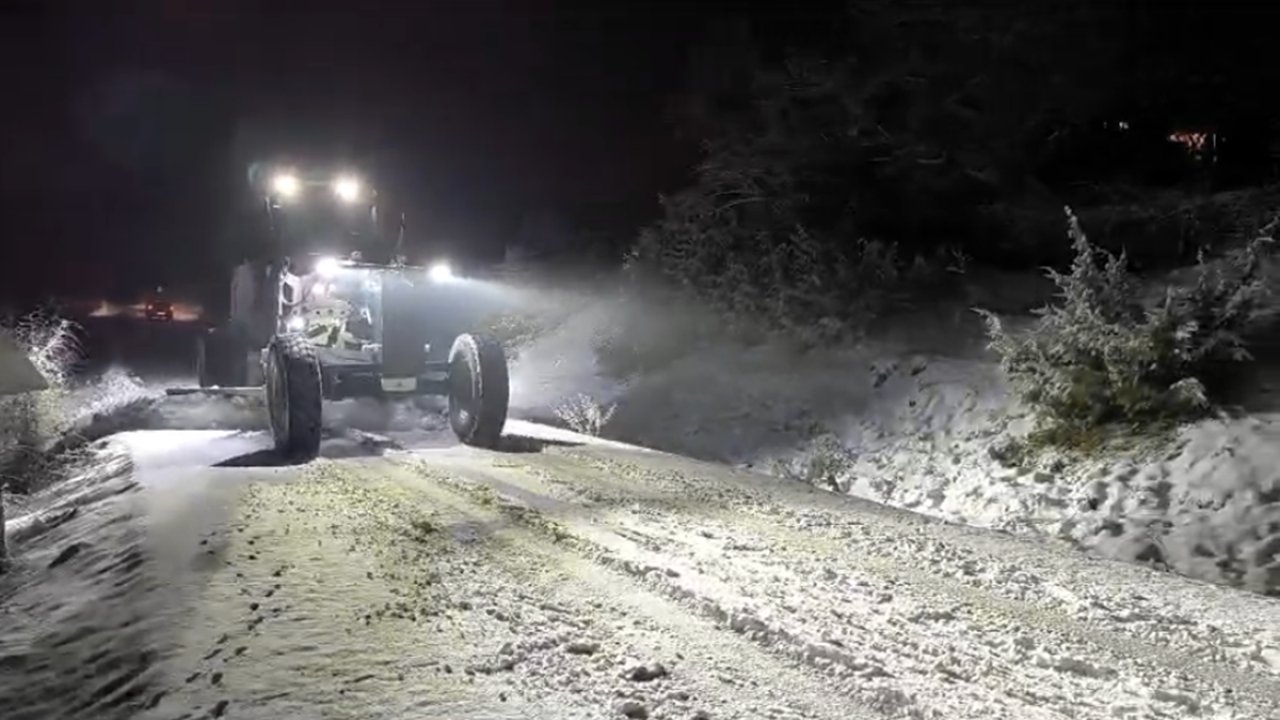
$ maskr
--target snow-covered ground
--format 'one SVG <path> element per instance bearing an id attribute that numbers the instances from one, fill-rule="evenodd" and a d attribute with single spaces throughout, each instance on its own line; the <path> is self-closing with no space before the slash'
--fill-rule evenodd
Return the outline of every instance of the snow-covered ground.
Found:
<path id="1" fill-rule="evenodd" d="M 384 449 L 338 460 L 327 442 L 323 459 L 299 467 L 271 463 L 264 432 L 154 431 L 126 433 L 99 447 L 98 471 L 48 491 L 45 526 L 20 533 L 13 573 L 0 580 L 0 716 L 8 720 L 157 718 L 535 718 L 1012 720 L 1074 718 L 1265 720 L 1280 706 L 1280 607 L 1268 599 L 1088 557 L 1058 543 L 1035 543 L 955 525 L 752 473 L 516 423 L 510 428 L 527 439 L 503 454 L 450 445 L 409 451 Z"/>
<path id="2" fill-rule="evenodd" d="M 331 405 L 321 460 L 294 467 L 271 453 L 259 398 L 166 397 L 118 372 L 70 394 L 78 428 L 88 436 L 146 426 L 88 446 L 83 471 L 27 500 L 5 525 L 16 559 L 0 585 L 0 717 L 23 719 L 422 717 L 459 718 L 998 718 L 1270 719 L 1280 703 L 1280 606 L 1268 599 L 1087 556 L 1071 546 L 1258 592 L 1278 589 L 1280 416 L 1260 411 L 1188 425 L 1175 435 L 1085 459 L 1021 458 L 1010 443 L 1029 428 L 977 335 L 964 336 L 965 314 L 927 313 L 854 348 L 804 353 L 776 344 L 738 345 L 711 334 L 694 308 L 658 308 L 562 291 L 551 303 L 553 320 L 513 362 L 513 414 L 549 418 L 559 398 L 585 393 L 616 409 L 606 436 L 718 462 L 706 463 L 512 419 L 502 453 L 457 447 L 432 408 L 352 402 Z M 596 350 L 624 331 L 640 351 L 625 382 L 602 370 Z M 380 430 L 399 445 L 351 428 Z"/>
<path id="3" fill-rule="evenodd" d="M 1107 450 L 1088 458 L 1043 455 L 1023 459 L 1014 451 L 1031 426 L 1030 417 L 1013 402 L 994 358 L 986 352 L 978 323 L 961 307 L 918 313 L 855 347 L 802 353 L 776 344 L 741 345 L 708 337 L 695 338 L 679 356 L 621 381 L 601 368 L 592 346 L 633 329 L 637 312 L 671 320 L 676 333 L 695 308 L 636 307 L 638 300 L 598 294 L 579 300 L 578 309 L 520 352 L 513 371 L 518 412 L 550 419 L 557 399 L 585 391 L 617 409 L 604 435 L 656 448 L 812 480 L 823 487 L 956 522 L 1020 533 L 1064 538 L 1103 555 L 1260 592 L 1280 592 L 1280 413 L 1259 411 L 1215 418 L 1184 426 L 1174 434 Z M 1000 298 L 977 298 L 982 305 Z"/>
<path id="4" fill-rule="evenodd" d="M 716 320 L 690 304 L 659 304 L 610 286 L 535 288 L 485 284 L 486 311 L 510 307 L 537 317 L 540 327 L 533 342 L 519 348 L 512 366 L 512 416 L 555 422 L 557 402 L 584 394 L 616 409 L 603 434 L 626 442 L 807 480 L 823 487 L 964 524 L 1069 540 L 1103 555 L 1264 593 L 1280 593 L 1280 405 L 1267 391 L 1264 371 L 1244 411 L 1208 419 L 1131 447 L 1111 448 L 1092 457 L 1021 457 L 1016 450 L 1031 421 L 1012 401 L 993 357 L 986 353 L 977 318 L 964 307 L 934 308 L 900 320 L 857 346 L 804 353 L 773 342 L 742 345 L 716 332 Z M 157 405 L 160 388 L 115 368 L 66 396 L 75 426 L 93 438 L 133 427 L 263 429 L 260 400 L 172 397 Z M 327 415 L 335 432 L 351 427 L 392 434 L 441 427 L 438 415 L 412 407 L 350 401 L 331 406 Z M 1016 279 L 982 279 L 986 294 L 971 302 L 1013 313 L 1042 301 L 1044 288 Z M 629 377 L 618 379 L 619 359 L 602 368 L 597 348 L 621 340 L 634 350 L 620 355 Z"/>

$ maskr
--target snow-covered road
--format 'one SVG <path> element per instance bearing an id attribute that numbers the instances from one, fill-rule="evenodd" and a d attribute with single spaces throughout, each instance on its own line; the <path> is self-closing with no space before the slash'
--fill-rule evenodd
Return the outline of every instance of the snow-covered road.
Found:
<path id="1" fill-rule="evenodd" d="M 260 432 L 129 432 L 114 441 L 134 456 L 133 489 L 42 536 L 26 553 L 3 597 L 7 608 L 46 615 L 44 622 L 0 628 L 0 718 L 841 718 L 1033 719 L 1038 718 L 1280 718 L 1280 602 L 1087 556 L 1067 547 L 962 527 L 750 473 L 517 423 L 507 452 L 489 452 L 437 442 L 406 451 L 330 444 L 323 459 L 301 466 L 275 466 Z M 127 526 L 145 518 L 138 563 L 104 562 L 89 534 Z M 102 618 L 130 617 L 129 608 L 147 608 L 144 619 L 128 623 L 131 659 L 114 648 Z M 60 583 L 94 595 L 93 607 L 47 596 Z M 35 574 L 76 541 L 87 550 L 62 560 L 37 584 Z"/>

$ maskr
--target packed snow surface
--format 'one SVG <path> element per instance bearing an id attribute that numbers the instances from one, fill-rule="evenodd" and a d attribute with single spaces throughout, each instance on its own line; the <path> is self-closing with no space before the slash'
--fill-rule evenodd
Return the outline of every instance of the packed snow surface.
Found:
<path id="1" fill-rule="evenodd" d="M 326 442 L 321 459 L 300 467 L 280 463 L 260 431 L 153 431 L 122 434 L 97 449 L 111 462 L 48 493 L 31 518 L 14 518 L 16 566 L 0 583 L 0 718 L 939 718 L 1207 718 L 1265 720 L 1280 706 L 1280 605 L 1266 598 L 1091 557 L 1056 541 L 1035 542 L 952 524 L 755 473 L 515 422 L 500 453 L 431 441 L 407 450 L 366 435 L 338 435 Z"/>

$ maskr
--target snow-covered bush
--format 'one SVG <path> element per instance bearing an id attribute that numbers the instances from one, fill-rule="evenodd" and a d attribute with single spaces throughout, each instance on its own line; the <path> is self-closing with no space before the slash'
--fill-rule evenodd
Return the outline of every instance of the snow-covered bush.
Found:
<path id="1" fill-rule="evenodd" d="M 611 419 L 616 409 L 615 405 L 603 405 L 590 395 L 583 393 L 579 393 L 565 399 L 558 403 L 554 410 L 556 417 L 566 424 L 573 431 L 586 435 L 599 436 L 605 426 Z"/>
<path id="2" fill-rule="evenodd" d="M 847 474 L 853 467 L 856 461 L 856 455 L 841 443 L 838 438 L 830 435 L 823 435 L 814 440 L 800 455 L 791 458 L 775 461 L 772 473 L 781 477 L 802 482 L 838 492 L 846 492 L 849 486 Z"/>
<path id="3" fill-rule="evenodd" d="M 941 276 L 940 269 L 922 259 L 905 257 L 894 244 L 864 238 L 850 239 L 837 233 L 816 230 L 800 219 L 806 210 L 789 193 L 801 194 L 784 179 L 759 180 L 743 170 L 706 167 L 704 185 L 664 199 L 665 218 L 642 232 L 631 262 L 654 269 L 721 312 L 737 331 L 760 325 L 782 330 L 809 345 L 836 342 L 860 333 L 870 321 L 908 304 L 913 290 L 922 287 L 927 279 Z"/>
<path id="4" fill-rule="evenodd" d="M 878 224 L 874 218 L 912 219 L 939 209 L 920 201 L 924 183 L 910 180 L 911 211 L 887 210 L 886 188 L 895 183 L 881 175 L 887 158 L 878 137 L 863 136 L 877 125 L 868 115 L 864 83 L 852 77 L 856 69 L 846 63 L 793 58 L 781 66 L 758 71 L 751 82 L 752 102 L 744 105 L 741 114 L 723 118 L 719 131 L 705 142 L 706 154 L 690 187 L 662 198 L 663 215 L 640 234 L 628 260 L 632 268 L 666 278 L 722 313 L 727 325 L 764 326 L 811 345 L 839 342 L 861 334 L 869 323 L 910 303 L 921 289 L 937 290 L 938 281 L 947 277 L 938 263 L 916 262 L 915 254 L 889 241 L 922 237 L 917 228 Z M 937 166 L 916 162 L 914 156 L 902 161 L 917 177 Z"/>
<path id="5" fill-rule="evenodd" d="M 1041 414 L 1053 439 L 1092 438 L 1092 431 L 1109 423 L 1141 423 L 1176 419 L 1204 412 L 1210 406 L 1206 379 L 1215 376 L 1225 365 L 1249 359 L 1244 337 L 1251 326 L 1266 314 L 1265 289 L 1260 274 L 1260 254 L 1268 238 L 1258 239 L 1214 264 L 1201 258 L 1196 281 L 1189 287 L 1169 286 L 1155 307 L 1143 304 L 1137 279 L 1128 271 L 1124 255 L 1114 255 L 1091 245 L 1074 214 L 1067 208 L 1068 231 L 1076 256 L 1069 273 L 1048 272 L 1060 291 L 1060 303 L 1040 309 L 1037 323 L 1025 333 L 1008 334 L 995 314 L 983 310 L 992 347 L 1001 357 L 1003 367 L 1023 401 Z"/>

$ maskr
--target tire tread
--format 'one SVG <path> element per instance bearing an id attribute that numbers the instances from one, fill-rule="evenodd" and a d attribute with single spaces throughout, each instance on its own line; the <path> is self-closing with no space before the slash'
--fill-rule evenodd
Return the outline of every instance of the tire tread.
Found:
<path id="1" fill-rule="evenodd" d="M 474 383 L 478 384 L 478 407 L 473 409 L 471 423 L 464 426 L 451 411 L 450 423 L 456 435 L 465 444 L 489 448 L 497 447 L 507 416 L 509 400 L 509 379 L 505 353 L 500 343 L 494 338 L 480 334 L 463 334 L 456 339 L 449 355 L 451 367 L 455 360 L 461 359 L 469 365 Z"/>
<path id="2" fill-rule="evenodd" d="M 310 459 L 318 455 L 322 430 L 322 393 L 320 365 L 314 346 L 301 335 L 291 334 L 278 336 L 272 340 L 271 352 L 278 353 L 284 365 L 284 370 L 289 418 L 287 438 L 276 437 L 277 448 L 291 456 Z"/>

